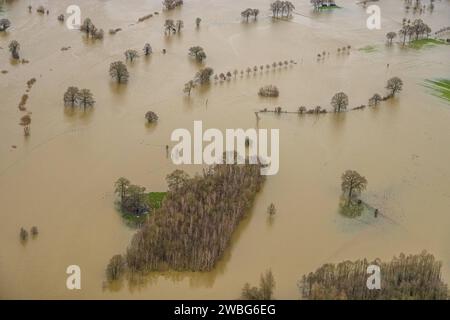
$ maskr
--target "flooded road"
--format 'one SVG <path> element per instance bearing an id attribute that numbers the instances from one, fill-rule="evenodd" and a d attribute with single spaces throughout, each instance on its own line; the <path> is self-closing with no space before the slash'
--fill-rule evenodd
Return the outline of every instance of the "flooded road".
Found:
<path id="1" fill-rule="evenodd" d="M 299 14 L 289 21 L 273 21 L 269 16 L 269 1 L 188 0 L 182 8 L 136 23 L 138 18 L 161 9 L 160 1 L 76 1 L 82 10 L 82 18 L 90 17 L 96 26 L 106 31 L 104 41 L 89 42 L 79 31 L 70 31 L 55 18 L 75 1 L 42 1 L 51 10 L 48 16 L 27 12 L 28 1 L 12 1 L 3 5 L 2 17 L 7 15 L 13 26 L 0 36 L 0 70 L 8 70 L 0 78 L 0 298 L 137 299 L 233 299 L 238 297 L 245 282 L 256 283 L 261 273 L 271 267 L 276 281 L 275 295 L 276 299 L 298 299 L 297 279 L 324 263 L 365 258 L 389 259 L 400 252 L 417 253 L 425 249 L 443 261 L 444 281 L 450 283 L 450 106 L 421 86 L 424 79 L 450 77 L 449 46 L 438 46 L 417 50 L 385 46 L 385 33 L 400 30 L 404 9 L 400 2 L 381 1 L 382 30 L 370 31 L 365 27 L 368 14 L 352 1 L 339 1 L 343 9 L 319 14 L 312 11 L 308 1 L 293 1 Z M 278 106 L 294 111 L 301 105 L 329 107 L 331 98 L 339 90 L 348 93 L 351 108 L 364 104 L 375 93 L 385 94 L 386 81 L 395 75 L 403 79 L 404 89 L 397 97 L 374 108 L 340 114 L 298 116 L 294 114 L 260 114 L 259 128 L 280 128 L 280 172 L 269 177 L 250 214 L 235 233 L 229 250 L 213 272 L 152 274 L 140 285 L 118 284 L 112 288 L 104 289 L 105 267 L 113 254 L 124 253 L 135 230 L 127 227 L 114 206 L 114 182 L 121 175 L 151 191 L 166 191 L 165 176 L 176 168 L 166 156 L 165 145 L 170 144 L 170 133 L 177 128 L 193 129 L 193 120 L 202 120 L 205 128 L 250 128 L 256 126 L 255 111 Z M 195 45 L 203 46 L 207 55 L 205 64 L 219 73 L 293 59 L 297 65 L 248 75 L 194 90 L 189 98 L 182 93 L 184 83 L 191 79 L 201 65 L 188 58 L 188 48 Z M 341 174 L 348 169 L 358 170 L 369 182 L 363 199 L 381 211 L 380 218 L 348 219 L 338 213 Z M 151 57 L 141 57 L 128 66 L 131 81 L 125 86 L 118 86 L 109 79 L 109 63 L 124 59 L 123 52 L 129 48 L 141 50 L 147 41 L 155 51 Z M 69 112 L 63 106 L 63 94 L 69 85 L 91 89 L 96 101 L 94 110 Z M 434 30 L 449 26 L 450 4 L 446 1 L 438 1 L 434 11 L 420 16 Z M 37 81 L 31 89 L 26 107 L 32 113 L 31 136 L 25 139 L 19 120 L 24 114 L 17 106 L 29 80 L 34 77 Z M 73 264 L 81 266 L 82 290 L 66 289 L 66 267 Z M 180 35 L 164 36 L 163 23 L 168 17 L 184 20 L 185 27 Z M 21 43 L 21 57 L 29 60 L 29 64 L 12 64 L 6 47 L 13 38 Z M 259 87 L 274 83 L 281 91 L 278 99 L 261 99 L 257 94 Z M 261 8 L 261 15 L 257 22 L 241 23 L 240 12 L 247 7 Z M 19 229 L 39 227 L 40 235 L 23 246 L 19 240 Z M 159 115 L 158 125 L 146 126 L 144 116 L 150 109 Z M 278 211 L 271 223 L 266 210 L 273 201 Z M 337 54 L 337 48 L 352 45 L 351 54 Z M 201 171 L 201 166 L 183 166 L 192 175 Z M 111 37 L 107 30 L 119 27 L 124 30 Z M 315 56 L 322 51 L 331 53 L 319 62 Z M 195 29 L 196 16 L 202 17 L 201 28 Z M 374 53 L 357 49 L 375 45 Z M 419 18 L 411 13 L 406 17 Z"/>

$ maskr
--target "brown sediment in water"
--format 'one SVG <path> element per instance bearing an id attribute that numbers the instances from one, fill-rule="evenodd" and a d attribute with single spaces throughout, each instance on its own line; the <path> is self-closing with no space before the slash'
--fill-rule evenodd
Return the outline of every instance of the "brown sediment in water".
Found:
<path id="1" fill-rule="evenodd" d="M 443 261 L 443 281 L 450 282 L 449 223 L 450 137 L 447 133 L 450 116 L 448 103 L 431 95 L 420 84 L 424 79 L 447 78 L 450 68 L 448 60 L 449 46 L 437 46 L 421 52 L 383 46 L 369 55 L 355 50 L 349 55 L 331 55 L 317 63 L 317 52 L 335 52 L 336 48 L 350 44 L 355 48 L 385 43 L 385 32 L 398 29 L 405 14 L 401 4 L 389 1 L 379 2 L 384 16 L 382 33 L 363 28 L 367 17 L 363 9 L 350 2 L 344 9 L 322 14 L 313 12 L 307 1 L 296 4 L 298 13 L 289 21 L 274 21 L 265 17 L 269 1 L 258 2 L 261 14 L 256 23 L 242 24 L 239 11 L 255 4 L 218 0 L 205 5 L 200 1 L 189 1 L 181 8 L 155 16 L 145 22 L 126 27 L 148 12 L 162 9 L 159 1 L 79 1 L 84 13 L 106 30 L 122 26 L 124 30 L 99 42 L 80 41 L 80 32 L 67 30 L 52 14 L 64 11 L 71 2 L 63 0 L 54 3 L 48 20 L 38 14 L 28 15 L 27 3 L 14 2 L 5 7 L 16 28 L 0 36 L 0 46 L 5 48 L 12 35 L 21 43 L 21 51 L 31 62 L 25 65 L 12 65 L 7 54 L 0 55 L 0 64 L 10 69 L 0 82 L 1 102 L 0 133 L 0 298 L 236 298 L 245 282 L 257 283 L 261 271 L 271 268 L 276 279 L 276 298 L 296 299 L 300 296 L 296 283 L 300 276 L 329 261 L 354 260 L 363 257 L 389 259 L 400 252 L 416 252 L 424 248 Z M 116 291 L 103 290 L 104 269 L 112 255 L 125 251 L 134 232 L 124 224 L 114 205 L 113 184 L 117 176 L 126 176 L 137 183 L 158 190 L 166 190 L 165 176 L 176 168 L 166 156 L 165 145 L 171 145 L 170 134 L 175 128 L 191 128 L 194 120 L 203 120 L 205 128 L 280 128 L 280 172 L 268 178 L 249 215 L 238 227 L 224 256 L 210 273 L 155 273 L 134 286 L 125 284 Z M 331 114 L 321 119 L 282 114 L 278 117 L 262 117 L 256 124 L 254 112 L 274 105 L 255 94 L 261 86 L 272 83 L 281 90 L 276 104 L 294 109 L 300 105 L 329 107 L 331 97 L 335 92 L 346 91 L 353 106 L 364 104 L 374 92 L 383 92 L 386 81 L 393 76 L 398 76 L 404 80 L 404 90 L 395 98 L 382 103 L 384 107 L 343 114 Z M 192 45 L 201 45 L 208 54 L 207 65 L 218 71 L 240 69 L 290 57 L 299 63 L 287 72 L 259 73 L 245 81 L 230 81 L 193 90 L 190 99 L 182 93 L 183 86 L 200 68 L 186 54 Z M 368 177 L 369 186 L 364 199 L 384 213 L 375 220 L 345 219 L 339 215 L 340 176 L 345 169 L 354 169 Z M 119 86 L 109 79 L 108 70 L 110 62 L 122 60 L 125 49 L 141 50 L 147 41 L 155 51 L 150 59 L 138 58 L 129 68 L 130 82 Z M 15 107 L 27 81 L 34 75 L 42 75 L 32 93 L 33 133 L 27 140 L 17 128 L 18 111 Z M 65 113 L 62 96 L 70 85 L 88 88 L 96 95 L 96 111 L 79 114 Z M 433 13 L 427 13 L 422 17 L 435 31 L 448 23 L 448 3 L 437 2 Z M 66 290 L 66 267 L 73 264 L 80 265 L 82 272 L 82 291 Z M 38 239 L 24 247 L 17 241 L 19 227 L 37 225 L 41 231 Z M 185 24 L 182 34 L 168 38 L 162 33 L 165 18 L 182 19 Z M 161 118 L 157 126 L 145 126 L 142 116 L 151 109 Z M 273 202 L 278 208 L 272 224 L 267 221 L 267 206 Z M 191 175 L 202 170 L 203 166 L 183 166 Z M 197 15 L 202 18 L 201 28 L 194 26 Z M 61 53 L 61 47 L 69 45 L 72 50 Z M 12 143 L 19 148 L 10 153 Z"/>

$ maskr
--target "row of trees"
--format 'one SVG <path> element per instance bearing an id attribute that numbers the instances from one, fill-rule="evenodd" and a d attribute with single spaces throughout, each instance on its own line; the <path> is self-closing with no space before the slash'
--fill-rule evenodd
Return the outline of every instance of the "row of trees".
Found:
<path id="1" fill-rule="evenodd" d="M 283 17 L 290 17 L 295 9 L 295 7 L 292 2 L 288 1 L 282 1 L 278 0 L 270 4 L 270 9 L 272 12 L 274 18 Z"/>
<path id="2" fill-rule="evenodd" d="M 132 272 L 165 270 L 169 269 L 180 271 L 210 271 L 222 256 L 229 243 L 234 231 L 251 206 L 255 196 L 262 186 L 265 177 L 260 174 L 260 165 L 230 165 L 222 164 L 212 166 L 204 170 L 202 176 L 189 177 L 185 172 L 178 170 L 167 176 L 167 181 L 169 190 L 160 208 L 151 215 L 150 219 L 134 236 L 125 256 L 127 266 Z"/>
<path id="3" fill-rule="evenodd" d="M 388 262 L 383 262 L 379 259 L 370 262 L 366 259 L 354 261 L 346 261 L 336 264 L 329 263 L 325 264 L 312 273 L 303 276 L 297 285 L 303 298 L 312 300 L 329 299 L 368 300 L 397 300 L 401 299 L 410 300 L 443 300 L 448 299 L 448 288 L 441 278 L 442 262 L 436 261 L 433 255 L 424 251 L 419 254 L 406 256 L 402 253 Z M 367 286 L 367 269 L 369 265 L 376 265 L 380 267 L 381 289 L 377 290 L 369 290 Z"/>
<path id="4" fill-rule="evenodd" d="M 93 95 L 89 89 L 78 89 L 77 87 L 71 86 L 66 91 L 63 98 L 64 104 L 66 106 L 74 107 L 77 106 L 83 107 L 85 109 L 88 107 L 93 107 L 95 103 L 95 101 L 93 97 Z"/>
<path id="5" fill-rule="evenodd" d="M 402 42 L 405 46 L 407 36 L 408 37 L 408 41 L 417 40 L 426 36 L 427 39 L 432 31 L 428 25 L 424 23 L 422 19 L 417 19 L 412 22 L 409 20 L 403 19 L 402 27 L 398 34 L 403 38 Z M 387 34 L 388 41 L 392 42 L 392 39 L 396 37 L 393 32 Z"/>
<path id="6" fill-rule="evenodd" d="M 255 21 L 260 12 L 259 9 L 256 9 L 248 8 L 241 12 L 241 17 L 245 19 L 246 19 L 247 23 L 248 21 L 250 16 L 253 16 Z"/>
<path id="7" fill-rule="evenodd" d="M 180 33 L 182 28 L 184 27 L 184 23 L 183 20 L 178 20 L 174 21 L 173 19 L 166 19 L 164 25 L 165 34 L 171 35 L 173 32 L 173 34 Z"/>

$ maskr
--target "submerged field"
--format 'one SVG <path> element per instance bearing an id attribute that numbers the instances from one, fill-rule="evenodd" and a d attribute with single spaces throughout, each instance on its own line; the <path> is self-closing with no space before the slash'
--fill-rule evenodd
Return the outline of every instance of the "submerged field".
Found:
<path id="1" fill-rule="evenodd" d="M 72 1 L 48 1 L 49 15 L 28 14 L 28 1 L 3 3 L 1 17 L 7 15 L 13 24 L 7 33 L 0 33 L 0 69 L 8 72 L 0 74 L 0 298 L 99 298 L 186 299 L 237 298 L 245 282 L 257 283 L 261 273 L 270 268 L 276 280 L 275 297 L 279 299 L 300 299 L 297 280 L 328 262 L 381 258 L 384 262 L 401 253 L 419 253 L 425 249 L 443 262 L 443 280 L 450 283 L 450 192 L 450 133 L 450 104 L 422 86 L 424 79 L 448 79 L 450 72 L 449 45 L 436 45 L 423 50 L 406 50 L 398 45 L 386 46 L 386 32 L 399 30 L 404 17 L 417 18 L 413 12 L 405 13 L 401 3 L 386 0 L 377 2 L 382 10 L 382 30 L 367 30 L 365 9 L 350 1 L 337 1 L 340 9 L 314 13 L 308 1 L 294 1 L 296 8 L 293 18 L 287 21 L 270 19 L 269 1 L 186 0 L 184 6 L 169 12 L 161 12 L 161 0 L 112 1 L 78 0 L 83 18 L 88 17 L 107 32 L 103 41 L 89 41 L 77 30 L 70 31 L 56 19 Z M 181 168 L 193 176 L 204 168 L 199 165 L 174 166 L 166 154 L 166 145 L 173 146 L 169 135 L 177 128 L 193 129 L 193 120 L 201 120 L 207 128 L 252 128 L 256 126 L 255 111 L 277 107 L 294 111 L 301 106 L 330 108 L 331 96 L 340 91 L 347 92 L 351 108 L 364 104 L 375 93 L 386 94 L 386 81 L 395 75 L 402 78 L 405 86 L 400 94 L 376 107 L 347 113 L 300 116 L 293 114 L 260 113 L 259 128 L 280 128 L 280 170 L 277 175 L 268 177 L 249 214 L 239 225 L 218 265 L 210 272 L 171 272 L 153 273 L 138 283 L 123 281 L 111 287 L 104 286 L 106 266 L 112 255 L 125 252 L 136 230 L 128 225 L 115 206 L 114 183 L 121 175 L 151 191 L 167 191 L 166 174 Z M 194 89 L 189 97 L 183 93 L 183 85 L 203 66 L 188 56 L 188 48 L 201 45 L 208 55 L 203 64 L 220 73 L 287 60 L 297 61 L 296 65 L 248 74 Z M 377 219 L 365 213 L 352 218 L 340 214 L 340 176 L 347 169 L 357 170 L 367 178 L 368 185 L 362 200 L 381 211 Z M 69 86 L 91 89 L 96 101 L 95 107 L 84 112 L 63 107 L 63 94 Z M 128 66 L 130 77 L 128 85 L 117 85 L 108 75 L 110 62 L 124 59 L 125 49 L 137 49 L 141 56 Z M 449 3 L 435 2 L 435 9 L 420 16 L 434 30 L 449 25 Z M 66 290 L 66 267 L 73 264 L 80 265 L 82 272 L 82 291 Z M 31 136 L 25 138 L 19 122 L 23 112 L 17 107 L 26 92 L 26 112 L 32 112 Z M 184 20 L 184 28 L 180 34 L 164 36 L 163 23 L 167 18 Z M 29 63 L 12 63 L 7 44 L 14 39 L 21 43 L 21 55 Z M 18 234 L 21 227 L 29 228 L 39 226 L 39 236 L 25 245 L 20 243 Z M 279 98 L 262 98 L 257 95 L 259 87 L 274 84 L 281 90 Z M 241 22 L 240 12 L 249 6 L 261 9 L 258 21 Z M 144 116 L 150 109 L 160 116 L 157 124 L 147 125 Z M 429 84 L 444 95 L 449 83 L 437 80 Z M 146 42 L 152 45 L 154 53 L 148 58 L 141 55 Z M 267 208 L 273 202 L 277 210 L 274 219 L 268 219 Z M 137 19 L 155 11 L 161 13 L 138 24 Z M 348 52 L 337 54 L 336 48 L 351 46 Z M 116 35 L 109 35 L 107 29 L 122 28 Z M 195 28 L 195 18 L 202 17 L 201 27 Z M 30 89 L 26 84 L 31 78 L 37 79 Z M 330 52 L 318 61 L 317 53 Z"/>

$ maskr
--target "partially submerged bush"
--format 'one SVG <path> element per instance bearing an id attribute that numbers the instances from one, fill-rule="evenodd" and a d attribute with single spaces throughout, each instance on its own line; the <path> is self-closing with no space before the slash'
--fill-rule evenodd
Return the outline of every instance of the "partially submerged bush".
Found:
<path id="1" fill-rule="evenodd" d="M 158 117 L 156 113 L 152 111 L 148 111 L 145 115 L 146 120 L 147 118 L 148 123 L 152 123 L 158 121 Z"/>
<path id="2" fill-rule="evenodd" d="M 125 261 L 122 255 L 117 254 L 112 257 L 106 269 L 106 276 L 109 281 L 111 281 L 118 280 L 121 276 L 125 270 Z"/>
<path id="3" fill-rule="evenodd" d="M 279 95 L 279 91 L 277 87 L 273 85 L 268 85 L 259 89 L 259 90 L 258 94 L 263 97 L 278 97 Z"/>

